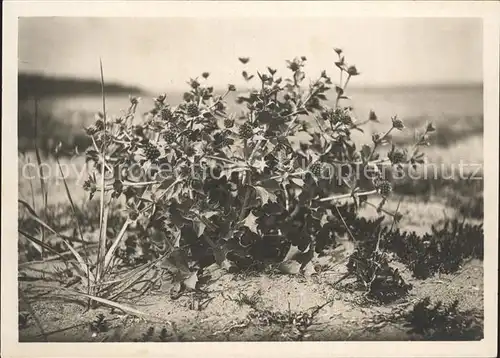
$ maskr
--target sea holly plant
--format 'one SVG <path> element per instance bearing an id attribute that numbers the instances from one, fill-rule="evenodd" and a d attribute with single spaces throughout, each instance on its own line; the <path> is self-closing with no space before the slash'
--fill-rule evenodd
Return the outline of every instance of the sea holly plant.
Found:
<path id="1" fill-rule="evenodd" d="M 131 97 L 129 109 L 120 116 L 108 119 L 105 110 L 87 130 L 93 145 L 85 154 L 93 169 L 84 185 L 90 196 L 99 195 L 102 217 L 97 260 L 92 276 L 95 282 L 102 282 L 117 260 L 117 253 L 131 231 L 142 233 L 144 239 L 155 237 L 156 259 L 165 257 L 163 266 L 173 274 L 180 287 L 195 289 L 204 267 L 215 263 L 229 271 L 247 269 L 255 265 L 273 263 L 287 273 L 311 272 L 311 261 L 329 239 L 332 243 L 341 232 L 349 232 L 352 240 L 357 241 L 339 209 L 339 199 L 352 200 L 356 208 L 367 203 L 369 197 L 378 196 L 382 199 L 376 206 L 380 212 L 391 213 L 384 206 L 392 191 L 391 181 L 385 176 L 385 165 L 421 164 L 422 158 L 417 150 L 434 128 L 430 125 L 411 153 L 393 146 L 387 157 L 380 157 L 379 148 L 390 143 L 390 133 L 404 130 L 404 123 L 396 116 L 387 121 L 378 118 L 373 111 L 364 119 L 357 118 L 346 94 L 348 85 L 359 73 L 356 67 L 346 62 L 342 50 L 335 49 L 338 59 L 333 63 L 339 72 L 339 81 L 336 85 L 325 69 L 310 81 L 306 76 L 307 58 L 303 56 L 288 60 L 286 73 L 280 73 L 271 67 L 250 71 L 250 58 L 240 56 L 239 61 L 244 67 L 241 74 L 248 86 L 247 92 L 239 91 L 230 83 L 221 95 L 209 84 L 210 72 L 205 72 L 187 82 L 188 87 L 180 104 L 172 105 L 164 93 L 154 98 L 154 107 L 142 116 L 137 113 L 139 98 Z M 126 209 L 123 227 L 110 244 L 106 234 L 107 211 L 113 201 L 121 201 Z M 384 133 L 372 135 L 372 144 L 358 147 L 350 135 L 355 131 L 364 133 L 363 124 L 376 121 L 388 126 Z M 229 100 L 234 100 L 241 110 L 238 114 L 228 110 Z"/>

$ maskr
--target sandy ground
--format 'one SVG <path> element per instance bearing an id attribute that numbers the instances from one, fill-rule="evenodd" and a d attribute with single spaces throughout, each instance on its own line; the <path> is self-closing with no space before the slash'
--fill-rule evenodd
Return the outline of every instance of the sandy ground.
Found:
<path id="1" fill-rule="evenodd" d="M 38 317 L 48 340 L 52 342 L 141 341 L 149 328 L 154 327 L 153 335 L 146 341 L 249 341 L 304 340 L 326 341 L 339 340 L 417 340 L 422 338 L 409 332 L 397 318 L 397 314 L 412 307 L 417 300 L 430 295 L 433 301 L 451 302 L 455 299 L 459 300 L 461 310 L 474 309 L 483 312 L 483 267 L 481 261 L 471 261 L 453 275 L 443 275 L 422 281 L 411 279 L 410 274 L 403 269 L 402 274 L 414 287 L 409 296 L 390 305 L 378 305 L 366 300 L 363 293 L 350 288 L 352 280 L 347 280 L 334 287 L 333 283 L 345 272 L 345 265 L 339 265 L 331 271 L 326 271 L 310 277 L 263 273 L 256 275 L 236 275 L 224 273 L 217 267 L 213 265 L 212 281 L 203 289 L 209 293 L 187 292 L 177 299 L 172 299 L 169 294 L 170 284 L 165 282 L 160 290 L 137 299 L 121 302 L 142 311 L 153 319 L 138 318 L 105 308 L 87 311 L 81 302 L 73 302 L 67 297 L 56 297 L 53 293 L 31 302 L 32 309 Z M 309 327 L 301 332 L 294 324 L 281 324 L 271 318 L 279 316 L 288 317 L 295 315 L 297 321 L 304 317 L 304 313 L 311 314 L 316 307 L 325 304 L 314 317 Z M 34 319 L 30 319 L 26 328 L 20 329 L 18 338 L 22 342 L 45 341 Z M 109 327 L 108 331 L 95 334 L 90 329 L 90 324 L 100 312 L 104 314 Z M 36 290 L 32 284 L 23 283 L 22 290 L 30 297 Z M 29 307 L 21 299 L 19 311 L 29 311 Z M 160 331 L 166 329 L 164 337 L 160 339 Z"/>

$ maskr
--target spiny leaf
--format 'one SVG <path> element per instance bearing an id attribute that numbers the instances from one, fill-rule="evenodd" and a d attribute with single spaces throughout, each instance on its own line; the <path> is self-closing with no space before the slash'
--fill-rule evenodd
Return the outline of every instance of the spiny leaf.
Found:
<path id="1" fill-rule="evenodd" d="M 257 234 L 258 234 L 257 224 L 256 220 L 259 218 L 256 216 L 250 211 L 250 212 L 247 217 L 243 220 L 242 224 L 246 227 L 251 231 Z"/>
<path id="2" fill-rule="evenodd" d="M 216 211 L 208 211 L 206 212 L 205 212 L 201 215 L 205 218 L 208 219 L 214 216 L 220 214 Z"/>
<path id="3" fill-rule="evenodd" d="M 261 199 L 262 205 L 263 205 L 269 202 L 269 201 L 273 202 L 277 202 L 277 196 L 274 194 L 266 190 L 264 187 L 260 186 L 254 186 L 254 188 L 256 191 L 257 196 Z"/>
<path id="4" fill-rule="evenodd" d="M 266 161 L 262 159 L 257 159 L 259 160 L 255 160 L 251 165 L 252 167 L 256 169 L 258 173 L 262 173 L 267 166 L 267 165 Z"/>
<path id="5" fill-rule="evenodd" d="M 295 258 L 299 255 L 302 254 L 302 251 L 296 246 L 292 244 L 289 249 L 283 261 L 287 261 L 291 260 Z"/>
<path id="6" fill-rule="evenodd" d="M 302 188 L 304 185 L 304 180 L 303 180 L 300 178 L 290 178 L 290 181 L 297 185 L 298 186 Z"/>
<path id="7" fill-rule="evenodd" d="M 203 222 L 199 221 L 193 221 L 193 227 L 195 231 L 198 238 L 204 233 L 206 226 Z"/>
<path id="8" fill-rule="evenodd" d="M 281 262 L 278 266 L 278 270 L 285 274 L 295 275 L 300 273 L 301 266 L 302 266 L 298 261 L 292 260 L 286 260 L 288 261 Z"/>
<path id="9" fill-rule="evenodd" d="M 195 291 L 196 290 L 196 286 L 198 281 L 198 277 L 196 272 L 194 272 L 187 278 L 183 281 L 184 286 L 189 289 L 193 291 Z"/>

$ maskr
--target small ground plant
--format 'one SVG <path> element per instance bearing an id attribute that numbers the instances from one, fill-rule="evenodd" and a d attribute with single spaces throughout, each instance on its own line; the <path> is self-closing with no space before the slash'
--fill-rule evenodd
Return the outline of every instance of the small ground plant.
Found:
<path id="1" fill-rule="evenodd" d="M 109 330 L 109 326 L 104 314 L 99 314 L 96 318 L 96 319 L 91 322 L 89 327 L 91 332 L 96 334 L 99 333 L 107 332 Z"/>
<path id="2" fill-rule="evenodd" d="M 451 221 L 447 221 L 442 228 L 431 227 L 433 232 L 420 236 L 413 232 L 408 233 L 397 230 L 390 232 L 383 230 L 383 237 L 382 244 L 386 251 L 394 252 L 398 256 L 399 260 L 407 266 L 412 272 L 414 277 L 420 279 L 425 279 L 436 273 L 452 273 L 457 271 L 466 260 L 474 258 L 482 261 L 484 254 L 484 234 L 482 224 L 478 225 L 473 225 L 456 219 Z"/>
<path id="3" fill-rule="evenodd" d="M 412 148 L 398 148 L 390 143 L 391 133 L 406 128 L 397 115 L 388 120 L 386 132 L 371 134 L 372 145 L 358 146 L 352 138 L 353 131 L 364 133 L 363 124 L 380 121 L 373 110 L 365 119 L 357 118 L 346 94 L 347 86 L 359 73 L 356 67 L 347 63 L 341 49 L 335 49 L 337 58 L 334 64 L 339 71 L 339 81 L 336 86 L 325 70 L 307 85 L 305 70 L 307 59 L 303 56 L 287 61 L 288 72 L 282 75 L 270 67 L 255 73 L 249 69 L 249 58 L 238 59 L 244 67 L 242 74 L 250 89 L 247 93 L 237 92 L 234 85 L 229 84 L 224 94 L 218 95 L 208 81 L 210 74 L 206 72 L 188 82 L 189 88 L 179 105 L 173 107 L 163 93 L 154 99 L 154 107 L 143 116 L 137 113 L 139 99 L 131 96 L 128 111 L 113 118 L 106 113 L 104 95 L 103 110 L 86 130 L 93 144 L 85 154 L 92 171 L 83 186 L 91 198 L 99 196 L 99 214 L 98 250 L 93 262 L 81 256 L 67 243 L 77 259 L 83 287 L 88 298 L 105 303 L 143 278 L 154 262 L 162 258 L 183 287 L 196 289 L 200 270 L 214 263 L 229 271 L 247 269 L 256 262 L 279 263 L 293 257 L 298 265 L 278 265 L 284 273 L 305 272 L 312 259 L 344 232 L 357 244 L 374 232 L 348 225 L 338 202 L 343 199 L 353 200 L 352 217 L 374 195 L 381 199 L 375 206 L 382 213 L 392 190 L 392 185 L 386 169 L 418 165 L 425 162 L 418 146 L 428 145 L 428 135 L 435 130 L 432 124 L 428 124 Z M 378 241 L 369 249 L 358 247 L 347 265 L 370 293 L 395 290 L 405 293 L 410 288 L 389 264 Z M 109 236 L 108 227 L 109 209 L 114 202 L 124 202 L 125 214 L 120 223 L 121 229 Z M 126 274 L 128 279 L 111 275 L 120 260 L 143 268 Z M 126 249 L 139 246 L 151 253 L 145 262 L 135 260 Z M 242 113 L 229 113 L 227 100 L 235 96 Z M 390 146 L 387 156 L 380 156 L 379 149 L 383 146 Z M 331 102 L 327 97 L 328 93 L 335 94 Z M 36 222 L 42 221 L 31 211 Z M 49 225 L 41 224 L 45 229 L 51 231 Z M 68 193 L 75 216 L 76 210 Z M 395 221 L 401 217 L 395 212 Z"/>
<path id="4" fill-rule="evenodd" d="M 417 333 L 430 340 L 479 340 L 483 338 L 483 330 L 481 320 L 474 311 L 462 311 L 458 309 L 459 302 L 455 301 L 450 304 L 446 305 L 440 301 L 432 304 L 430 298 L 426 297 L 418 302 L 406 316 L 406 325 L 409 329 L 411 333 Z"/>

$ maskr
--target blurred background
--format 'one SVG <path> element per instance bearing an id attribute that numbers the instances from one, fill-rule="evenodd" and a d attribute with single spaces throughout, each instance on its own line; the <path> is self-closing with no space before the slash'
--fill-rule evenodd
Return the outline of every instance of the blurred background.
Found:
<path id="1" fill-rule="evenodd" d="M 362 74 L 352 80 L 347 91 L 358 116 L 363 121 L 373 109 L 386 126 L 391 116 L 398 114 L 410 128 L 422 127 L 428 119 L 434 121 L 438 129 L 433 139 L 432 153 L 437 159 L 451 161 L 462 159 L 482 163 L 483 102 L 482 93 L 482 25 L 480 19 L 466 18 L 299 18 L 295 19 L 273 18 L 204 19 L 196 18 L 19 18 L 19 151 L 32 150 L 34 99 L 38 100 L 38 117 L 41 124 L 38 136 L 42 150 L 49 151 L 60 141 L 69 147 L 77 145 L 82 148 L 88 144 L 82 130 L 102 107 L 99 65 L 99 57 L 103 63 L 108 113 L 117 113 L 128 106 L 128 94 L 142 97 L 139 109 L 145 112 L 152 107 L 152 97 L 165 92 L 173 105 L 178 102 L 187 86 L 186 81 L 206 71 L 210 73 L 209 82 L 222 93 L 230 82 L 243 91 L 247 85 L 240 74 L 243 67 L 237 57 L 250 57 L 250 62 L 245 66 L 248 71 L 263 70 L 268 66 L 278 69 L 278 74 L 286 72 L 286 60 L 299 56 L 307 56 L 306 74 L 313 79 L 324 69 L 334 79 L 339 77 L 333 62 L 337 59 L 333 47 L 343 48 L 348 63 L 355 65 Z M 403 142 L 413 140 L 413 131 L 407 131 L 405 136 L 394 139 Z"/>

